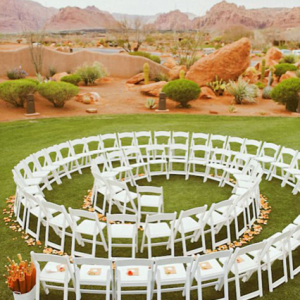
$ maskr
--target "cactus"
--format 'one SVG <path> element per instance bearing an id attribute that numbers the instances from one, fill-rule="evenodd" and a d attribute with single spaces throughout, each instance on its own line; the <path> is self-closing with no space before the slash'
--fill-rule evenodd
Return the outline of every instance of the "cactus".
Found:
<path id="1" fill-rule="evenodd" d="M 183 70 L 181 70 L 179 74 L 180 79 L 185 79 L 185 71 Z"/>
<path id="2" fill-rule="evenodd" d="M 149 84 L 149 74 L 150 68 L 148 63 L 145 63 L 143 66 L 144 78 L 144 82 L 146 85 Z"/>
<path id="3" fill-rule="evenodd" d="M 264 88 L 262 94 L 262 98 L 265 99 L 271 99 L 271 93 L 273 89 L 271 86 L 271 85 L 273 78 L 273 70 L 271 69 L 270 68 L 268 82 L 267 87 Z"/>
<path id="4" fill-rule="evenodd" d="M 266 65 L 266 60 L 264 59 L 262 60 L 261 75 L 261 79 L 262 81 L 265 77 Z"/>

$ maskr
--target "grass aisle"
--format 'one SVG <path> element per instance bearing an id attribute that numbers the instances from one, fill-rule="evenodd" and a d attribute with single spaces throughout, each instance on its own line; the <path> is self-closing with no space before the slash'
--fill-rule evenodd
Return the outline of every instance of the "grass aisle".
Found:
<path id="1" fill-rule="evenodd" d="M 268 141 L 300 150 L 300 118 L 238 117 L 229 117 L 190 115 L 130 115 L 116 116 L 106 116 L 84 117 L 22 121 L 7 123 L 0 123 L 0 140 L 1 144 L 0 153 L 0 187 L 1 210 L 6 206 L 5 199 L 16 192 L 11 170 L 20 160 L 41 149 L 67 140 L 105 133 L 147 130 L 167 130 L 212 133 Z M 205 184 L 193 177 L 186 183 L 183 178 L 171 175 L 171 181 L 155 177 L 152 184 L 164 186 L 165 194 L 166 211 L 178 211 L 198 205 L 208 204 L 226 199 L 230 193 L 230 188 L 218 189 L 215 182 L 209 181 Z M 280 231 L 300 213 L 299 203 L 300 196 L 292 196 L 290 187 L 281 188 L 279 181 L 275 179 L 271 183 L 264 181 L 261 186 L 262 192 L 268 196 L 273 209 L 271 213 L 269 222 L 261 234 L 255 238 L 255 242 L 266 238 L 275 232 Z M 72 181 L 64 178 L 62 186 L 54 186 L 54 190 L 46 194 L 48 199 L 57 203 L 62 203 L 67 207 L 80 207 L 83 197 L 92 184 L 92 177 L 87 169 L 82 176 L 74 174 Z M 28 260 L 30 251 L 42 251 L 40 247 L 28 247 L 20 237 L 20 233 L 15 233 L 6 227 L 1 216 L 0 221 L 0 269 L 4 272 L 4 266 L 6 262 L 6 255 L 16 259 L 17 253 L 21 253 Z M 276 289 L 274 293 L 269 294 L 266 278 L 264 271 L 264 299 L 281 300 L 299 299 L 300 290 L 300 276 Z M 0 300 L 13 299 L 2 278 L 0 282 Z M 42 294 L 41 299 L 61 299 L 61 293 L 52 292 L 49 296 Z M 182 299 L 181 294 L 165 294 L 163 299 Z M 204 295 L 207 300 L 217 296 L 210 288 Z M 85 296 L 81 299 L 105 299 L 101 296 Z M 230 284 L 230 294 L 234 296 L 234 285 Z M 144 299 L 140 296 L 135 297 L 130 296 L 123 299 Z M 274 271 L 280 271 L 280 264 L 274 266 Z M 68 299 L 75 299 L 74 294 L 70 293 Z M 246 291 L 249 281 L 242 289 Z M 251 280 L 255 285 L 255 277 Z M 197 299 L 194 293 L 192 299 Z M 180 249 L 179 243 L 176 250 Z"/>

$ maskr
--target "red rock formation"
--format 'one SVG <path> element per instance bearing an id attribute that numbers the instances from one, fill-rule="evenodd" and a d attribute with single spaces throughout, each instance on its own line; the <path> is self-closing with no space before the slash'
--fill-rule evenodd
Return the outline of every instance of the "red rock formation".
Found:
<path id="1" fill-rule="evenodd" d="M 250 49 L 251 47 L 250 42 L 247 38 L 243 38 L 238 41 L 234 43 L 230 44 L 207 56 L 197 61 L 190 69 L 186 75 L 186 78 L 195 82 L 201 86 L 206 86 L 208 82 L 215 80 L 215 75 L 224 80 L 234 80 L 238 78 L 249 66 L 250 62 Z"/>

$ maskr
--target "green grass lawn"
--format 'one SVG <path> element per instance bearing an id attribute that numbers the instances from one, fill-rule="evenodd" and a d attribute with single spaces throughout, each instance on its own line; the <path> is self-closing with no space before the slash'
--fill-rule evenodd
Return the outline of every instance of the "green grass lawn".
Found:
<path id="1" fill-rule="evenodd" d="M 16 192 L 11 170 L 20 160 L 41 149 L 64 141 L 104 133 L 147 130 L 168 130 L 211 133 L 249 138 L 272 142 L 289 147 L 300 150 L 300 118 L 236 117 L 202 116 L 198 115 L 164 115 L 149 115 L 103 116 L 37 120 L 6 123 L 0 123 L 0 139 L 1 143 L 0 156 L 0 180 L 1 184 L 0 195 L 2 209 L 6 206 L 5 199 Z M 151 185 L 164 186 L 165 212 L 171 212 L 186 209 L 227 199 L 231 192 L 231 187 L 218 188 L 217 183 L 209 180 L 204 185 L 201 179 L 193 177 L 186 181 L 181 176 L 171 176 L 169 182 L 163 177 L 154 177 Z M 274 179 L 271 183 L 264 180 L 261 186 L 262 193 L 268 196 L 272 209 L 269 222 L 264 228 L 261 234 L 255 238 L 254 242 L 261 241 L 276 232 L 280 231 L 300 213 L 299 202 L 300 196 L 292 196 L 290 187 L 281 188 L 278 180 Z M 46 198 L 56 203 L 63 204 L 67 207 L 79 208 L 88 189 L 92 187 L 93 180 L 90 171 L 85 169 L 82 176 L 74 172 L 72 180 L 63 179 L 63 184 L 59 186 L 53 184 L 54 190 L 46 193 Z M 42 251 L 43 247 L 28 247 L 20 237 L 20 233 L 15 233 L 6 227 L 1 217 L 0 222 L 0 267 L 3 273 L 7 255 L 15 259 L 18 252 L 24 256 L 28 260 L 30 251 Z M 300 276 L 276 289 L 271 295 L 268 291 L 267 277 L 264 271 L 264 299 L 280 300 L 285 299 L 298 299 L 300 292 Z M 0 300 L 13 299 L 2 278 L 0 285 Z M 204 294 L 205 299 L 215 299 L 222 296 L 211 289 L 207 289 Z M 243 292 L 249 292 L 256 281 L 255 275 L 249 282 L 241 285 Z M 52 291 L 48 297 L 42 292 L 41 299 L 61 299 L 62 293 Z M 173 294 L 164 294 L 162 299 L 182 299 L 180 292 Z M 104 296 L 83 295 L 82 299 L 104 299 Z M 159 246 L 152 255 L 163 255 L 167 252 Z M 277 262 L 274 266 L 274 274 L 281 274 L 281 265 Z M 130 253 L 126 250 L 115 250 L 114 256 Z M 234 294 L 234 284 L 230 284 L 231 299 L 235 299 Z M 144 299 L 143 296 L 128 296 L 123 299 Z M 181 246 L 179 242 L 176 246 L 176 254 L 180 256 Z M 108 257 L 106 253 L 98 248 L 98 256 Z M 66 251 L 69 252 L 70 240 L 66 241 Z M 74 293 L 69 293 L 69 299 L 75 299 Z M 192 293 L 192 299 L 197 299 L 196 293 Z M 138 253 L 138 257 L 145 257 L 146 250 L 143 255 Z M 145 180 L 139 184 L 148 184 Z M 44 232 L 42 232 L 42 243 L 44 236 Z M 298 265 L 300 255 L 298 250 Z"/>

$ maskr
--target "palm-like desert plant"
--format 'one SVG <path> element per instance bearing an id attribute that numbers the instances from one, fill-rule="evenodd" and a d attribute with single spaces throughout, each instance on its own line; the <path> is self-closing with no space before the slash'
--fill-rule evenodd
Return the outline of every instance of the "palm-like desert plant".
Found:
<path id="1" fill-rule="evenodd" d="M 235 103 L 238 104 L 242 104 L 243 101 L 251 103 L 255 103 L 256 101 L 255 99 L 258 95 L 258 88 L 257 86 L 253 84 L 249 84 L 249 82 L 244 80 L 240 77 L 239 78 L 237 82 L 229 80 L 229 86 L 228 84 L 227 90 L 230 94 L 234 96 Z"/>

